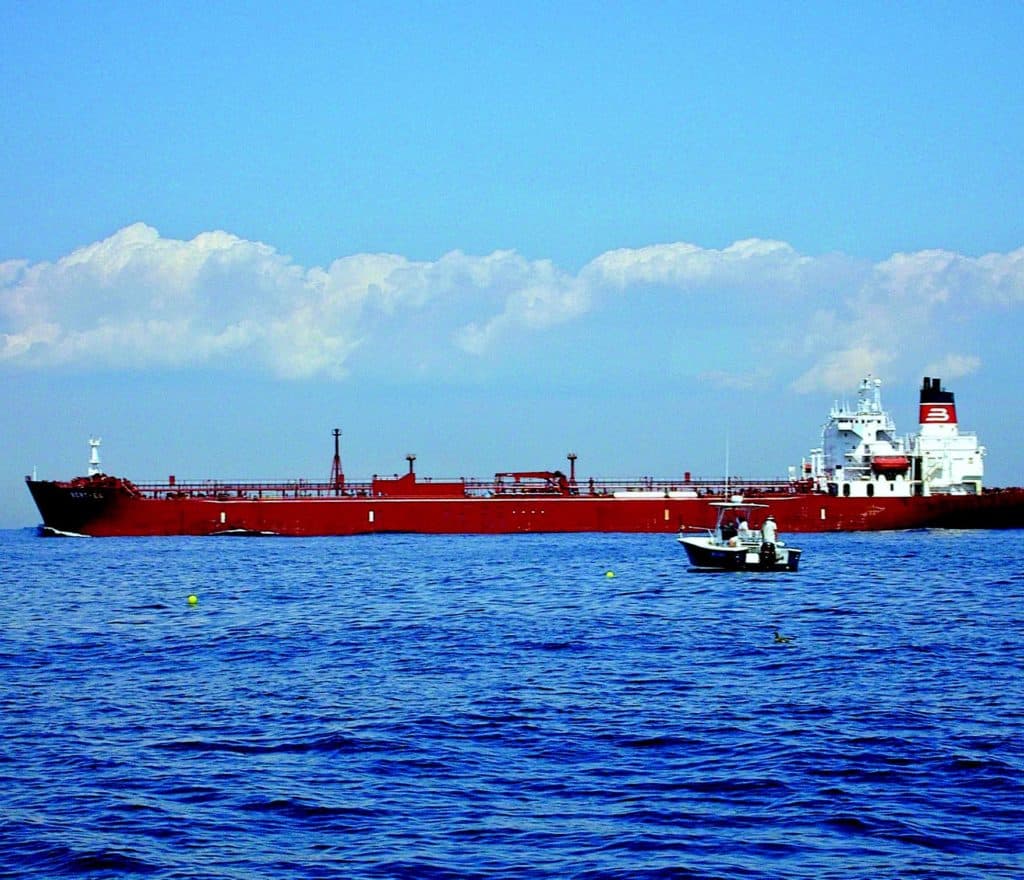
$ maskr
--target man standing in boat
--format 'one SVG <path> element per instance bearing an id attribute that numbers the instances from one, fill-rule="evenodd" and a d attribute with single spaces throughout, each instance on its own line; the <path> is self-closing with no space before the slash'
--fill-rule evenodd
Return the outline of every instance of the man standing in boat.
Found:
<path id="1" fill-rule="evenodd" d="M 766 518 L 762 526 L 762 541 L 759 553 L 760 559 L 760 563 L 763 568 L 769 568 L 773 567 L 779 558 L 776 546 L 777 532 L 775 520 L 773 516 L 769 514 Z"/>

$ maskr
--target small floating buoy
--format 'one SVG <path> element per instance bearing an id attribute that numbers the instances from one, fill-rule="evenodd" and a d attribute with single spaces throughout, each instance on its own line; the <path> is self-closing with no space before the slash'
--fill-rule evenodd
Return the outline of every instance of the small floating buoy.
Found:
<path id="1" fill-rule="evenodd" d="M 198 602 L 198 598 L 195 594 L 191 594 L 187 597 L 187 601 L 189 605 L 196 605 Z"/>
<path id="2" fill-rule="evenodd" d="M 615 577 L 615 573 L 611 570 L 607 570 L 605 574 L 606 578 L 613 578 Z"/>

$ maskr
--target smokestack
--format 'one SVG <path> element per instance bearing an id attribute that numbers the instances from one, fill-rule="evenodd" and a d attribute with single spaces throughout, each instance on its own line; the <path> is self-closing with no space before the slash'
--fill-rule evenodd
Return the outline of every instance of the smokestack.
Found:
<path id="1" fill-rule="evenodd" d="M 920 395 L 919 420 L 922 429 L 952 426 L 956 427 L 957 421 L 954 394 L 942 388 L 941 379 L 937 377 L 924 377 Z"/>

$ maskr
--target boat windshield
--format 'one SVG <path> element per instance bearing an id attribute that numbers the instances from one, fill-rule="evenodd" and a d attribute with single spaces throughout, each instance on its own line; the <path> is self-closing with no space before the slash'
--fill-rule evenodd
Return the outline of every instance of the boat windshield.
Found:
<path id="1" fill-rule="evenodd" d="M 718 511 L 715 533 L 723 542 L 729 542 L 735 539 L 740 542 L 755 541 L 759 540 L 759 531 L 751 530 L 750 523 L 752 513 L 758 509 L 766 509 L 768 505 L 753 503 L 734 502 L 713 502 Z"/>

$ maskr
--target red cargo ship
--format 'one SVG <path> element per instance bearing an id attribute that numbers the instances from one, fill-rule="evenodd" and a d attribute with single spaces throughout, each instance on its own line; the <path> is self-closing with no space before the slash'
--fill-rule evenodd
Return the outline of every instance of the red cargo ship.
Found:
<path id="1" fill-rule="evenodd" d="M 88 475 L 64 481 L 25 480 L 41 514 L 43 534 L 101 536 L 242 535 L 314 536 L 395 533 L 677 532 L 682 527 L 713 525 L 716 513 L 710 502 L 741 496 L 770 504 L 782 532 L 883 530 L 931 527 L 956 528 L 1024 528 L 1024 488 L 984 489 L 982 483 L 984 451 L 974 434 L 959 432 L 953 393 L 943 389 L 939 379 L 924 378 L 920 394 L 919 434 L 897 438 L 891 417 L 881 407 L 879 379 L 863 379 L 856 407 L 834 405 L 822 434 L 822 443 L 788 478 L 762 481 L 696 480 L 690 478 L 634 481 L 576 480 L 576 454 L 568 454 L 568 470 L 497 473 L 492 481 L 421 479 L 414 471 L 415 456 L 409 455 L 407 474 L 358 482 L 346 481 L 341 465 L 338 429 L 334 431 L 334 460 L 329 480 L 249 483 L 219 481 L 139 483 L 101 473 L 97 440 L 90 440 L 92 451 Z"/>

